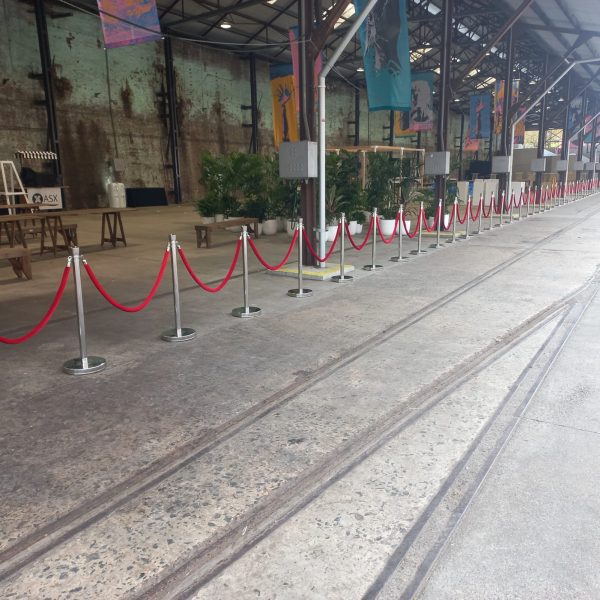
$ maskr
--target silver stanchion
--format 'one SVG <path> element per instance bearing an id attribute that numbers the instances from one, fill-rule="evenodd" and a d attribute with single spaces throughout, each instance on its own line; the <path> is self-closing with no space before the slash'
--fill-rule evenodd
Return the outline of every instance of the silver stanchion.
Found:
<path id="1" fill-rule="evenodd" d="M 535 215 L 536 213 L 535 209 L 538 198 L 537 189 L 538 191 L 537 184 L 534 188 L 534 195 L 533 200 L 534 198 L 533 206 L 532 215 Z M 539 209 L 538 212 L 539 214 Z"/>
<path id="2" fill-rule="evenodd" d="M 469 226 L 471 214 L 471 205 L 472 201 L 471 196 L 468 196 L 467 201 L 466 221 L 465 222 L 465 239 L 469 239 Z"/>
<path id="3" fill-rule="evenodd" d="M 519 202 L 519 209 L 518 216 L 519 222 L 522 218 L 522 209 L 524 196 L 523 191 L 522 191 L 520 195 Z"/>
<path id="4" fill-rule="evenodd" d="M 456 223 L 458 219 L 458 203 L 457 198 L 454 199 L 453 208 L 452 233 L 452 237 L 449 241 L 449 243 L 454 243 L 456 240 Z"/>
<path id="5" fill-rule="evenodd" d="M 442 221 L 444 217 L 442 210 L 442 201 L 443 200 L 439 199 L 438 204 L 438 211 L 436 214 L 438 215 L 436 235 L 436 243 L 429 246 L 432 248 L 440 248 L 441 231 L 441 227 Z"/>
<path id="6" fill-rule="evenodd" d="M 341 213 L 340 224 L 341 230 L 340 234 L 341 239 L 340 262 L 340 274 L 331 277 L 331 280 L 336 283 L 344 283 L 353 281 L 353 276 L 346 276 L 344 272 L 345 248 L 345 213 Z"/>
<path id="7" fill-rule="evenodd" d="M 503 225 L 504 212 L 505 196 L 506 192 L 502 191 L 501 199 L 500 216 L 499 227 L 502 227 Z"/>
<path id="8" fill-rule="evenodd" d="M 422 234 L 423 220 L 425 217 L 424 212 L 423 201 L 420 204 L 420 209 L 418 221 L 419 227 L 418 231 L 418 235 L 417 256 L 421 253 L 425 253 L 427 251 L 422 249 Z"/>
<path id="9" fill-rule="evenodd" d="M 483 196 L 481 193 L 480 198 L 478 224 L 477 234 L 481 234 L 482 232 L 482 220 L 483 216 L 484 200 Z"/>
<path id="10" fill-rule="evenodd" d="M 374 207 L 372 217 L 373 221 L 372 236 L 372 260 L 371 264 L 363 266 L 363 269 L 369 271 L 377 271 L 383 269 L 383 265 L 376 264 L 376 249 L 377 227 L 377 208 Z"/>
<path id="11" fill-rule="evenodd" d="M 512 191 L 511 194 L 509 204 L 509 224 L 511 224 L 513 220 L 513 201 L 516 197 L 516 195 Z"/>
<path id="12" fill-rule="evenodd" d="M 303 222 L 303 218 L 299 217 L 297 226 L 298 236 L 297 244 L 298 246 L 298 288 L 288 290 L 287 294 L 291 297 L 300 298 L 309 297 L 313 295 L 313 291 L 307 288 L 303 288 L 303 231 L 304 227 Z"/>
<path id="13" fill-rule="evenodd" d="M 73 263 L 73 270 L 76 300 L 80 355 L 79 358 L 74 358 L 67 361 L 63 364 L 63 371 L 68 374 L 73 375 L 84 375 L 99 372 L 105 369 L 106 365 L 106 360 L 101 357 L 87 355 L 87 348 L 85 324 L 85 319 L 81 281 L 81 256 L 79 247 L 72 247 L 70 250 Z"/>
<path id="14" fill-rule="evenodd" d="M 187 341 L 193 339 L 196 335 L 196 330 L 189 328 L 182 328 L 181 324 L 180 301 L 177 261 L 177 253 L 178 245 L 175 234 L 169 234 L 169 246 L 171 257 L 171 264 L 174 308 L 175 328 L 166 331 L 160 336 L 163 341 L 174 342 Z"/>
<path id="15" fill-rule="evenodd" d="M 403 213 L 404 209 L 403 208 L 403 204 L 401 204 L 399 209 L 398 218 L 398 255 L 390 258 L 391 261 L 395 262 L 399 262 L 404 260 L 403 253 Z"/>
<path id="16" fill-rule="evenodd" d="M 489 215 L 489 230 L 492 230 L 494 226 L 493 223 L 493 216 L 495 208 L 495 199 L 493 191 L 491 194 L 491 199 Z"/>
<path id="17" fill-rule="evenodd" d="M 255 306 L 250 306 L 248 298 L 248 246 L 247 241 L 248 235 L 247 230 L 247 226 L 242 226 L 242 232 L 241 237 L 242 241 L 243 263 L 243 292 L 244 306 L 233 309 L 231 314 L 236 317 L 243 318 L 255 317 L 261 313 L 261 309 Z"/>

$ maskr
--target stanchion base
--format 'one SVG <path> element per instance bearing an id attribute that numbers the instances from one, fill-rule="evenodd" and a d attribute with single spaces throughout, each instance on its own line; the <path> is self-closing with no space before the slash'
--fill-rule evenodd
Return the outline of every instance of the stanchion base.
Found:
<path id="1" fill-rule="evenodd" d="M 292 289 L 287 292 L 287 295 L 291 297 L 300 298 L 309 297 L 313 295 L 313 291 L 311 289 L 305 288 L 301 288 L 303 289 Z"/>
<path id="2" fill-rule="evenodd" d="M 347 283 L 353 281 L 353 277 L 344 275 L 344 276 L 340 275 L 336 275 L 331 277 L 331 281 L 335 282 L 336 283 Z"/>
<path id="3" fill-rule="evenodd" d="M 177 336 L 177 330 L 174 328 L 168 330 L 161 334 L 161 340 L 169 342 L 180 342 L 192 340 L 196 337 L 196 330 L 189 328 L 181 328 L 181 335 Z"/>
<path id="4" fill-rule="evenodd" d="M 95 356 L 89 356 L 87 359 L 87 366 L 84 366 L 81 358 L 70 359 L 63 364 L 63 370 L 66 374 L 73 375 L 84 375 L 99 372 L 105 369 L 106 365 L 106 361 L 104 358 Z"/>
<path id="5" fill-rule="evenodd" d="M 410 251 L 410 254 L 415 255 L 417 255 L 422 254 L 427 252 L 426 250 L 422 249 L 420 251 L 418 250 L 414 250 Z"/>
<path id="6" fill-rule="evenodd" d="M 395 256 L 390 258 L 390 261 L 395 262 L 399 262 L 407 260 L 407 258 L 402 256 Z"/>
<path id="7" fill-rule="evenodd" d="M 259 307 L 251 306 L 247 307 L 241 307 L 233 309 L 231 313 L 234 317 L 244 318 L 248 318 L 260 315 L 262 311 Z"/>
<path id="8" fill-rule="evenodd" d="M 363 266 L 363 270 L 371 271 L 375 271 L 382 270 L 384 266 L 376 264 L 374 265 L 367 265 Z"/>

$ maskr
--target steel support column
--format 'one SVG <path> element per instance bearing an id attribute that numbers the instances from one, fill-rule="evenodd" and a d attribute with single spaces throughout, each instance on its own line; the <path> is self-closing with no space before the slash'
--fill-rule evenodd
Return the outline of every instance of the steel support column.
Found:
<path id="1" fill-rule="evenodd" d="M 58 183 L 62 186 L 62 168 L 55 103 L 51 56 L 48 35 L 44 0 L 35 0 L 34 3 L 40 58 L 45 98 L 45 103 L 47 118 L 47 137 L 48 149 L 57 155 L 57 159 L 53 164 L 54 173 Z"/>
<path id="2" fill-rule="evenodd" d="M 569 123 L 570 103 L 568 103 L 566 107 L 564 120 L 561 153 L 561 160 L 569 160 L 569 142 L 568 129 Z M 570 99 L 571 89 L 571 79 L 572 81 L 571 73 L 568 73 L 567 79 L 566 100 Z M 560 173 L 560 179 L 561 183 L 567 183 L 568 170 Z"/>
<path id="3" fill-rule="evenodd" d="M 166 79 L 168 110 L 169 140 L 171 155 L 171 164 L 173 180 L 173 190 L 175 202 L 178 204 L 182 202 L 179 146 L 179 130 L 177 110 L 177 104 L 176 81 L 173 63 L 172 43 L 169 36 L 165 36 L 164 41 L 164 48 Z"/>
<path id="4" fill-rule="evenodd" d="M 252 154 L 257 154 L 259 150 L 258 129 L 258 111 L 257 88 L 256 65 L 256 57 L 254 53 L 252 53 L 249 60 L 250 64 L 250 74 L 251 96 L 251 135 L 250 150 Z"/>
<path id="5" fill-rule="evenodd" d="M 458 179 L 460 182 L 463 178 L 463 153 L 464 149 L 465 121 L 465 117 L 464 113 L 461 113 L 460 139 L 459 142 L 459 164 Z"/>
<path id="6" fill-rule="evenodd" d="M 583 153 L 585 124 L 585 118 L 587 111 L 587 92 L 584 92 L 582 97 L 581 106 L 581 120 L 579 126 L 584 128 L 579 132 L 577 140 L 577 161 L 582 161 L 583 157 Z M 583 173 L 580 169 L 576 173 L 576 180 L 579 181 L 583 178 Z"/>
<path id="7" fill-rule="evenodd" d="M 443 152 L 447 150 L 448 121 L 450 96 L 450 77 L 452 30 L 452 14 L 453 0 L 443 0 L 443 8 L 440 58 L 439 101 L 437 131 L 437 151 Z M 444 213 L 446 194 L 446 181 L 447 177 L 438 175 L 435 179 L 435 185 L 437 197 L 442 200 L 443 208 Z"/>
<path id="8" fill-rule="evenodd" d="M 510 123 L 510 112 L 512 101 L 513 73 L 514 63 L 514 38 L 512 27 L 508 32 L 506 40 L 506 70 L 504 87 L 501 144 L 500 154 L 504 156 L 510 155 L 513 143 L 512 134 Z M 507 183 L 508 179 L 505 173 L 499 176 L 499 196 L 504 189 L 509 200 L 511 191 L 507 189 Z"/>
<path id="9" fill-rule="evenodd" d="M 538 141 L 537 156 L 539 159 L 544 158 L 545 150 L 546 124 L 547 96 L 544 96 L 541 101 L 540 112 L 540 118 L 538 130 Z M 536 186 L 541 189 L 543 178 L 543 172 L 536 172 Z M 549 55 L 546 54 L 544 66 L 544 78 L 547 78 L 549 67 Z M 544 92 L 546 89 L 548 84 L 544 83 Z"/>
<path id="10" fill-rule="evenodd" d="M 354 145 L 359 147 L 360 143 L 360 88 L 357 86 L 354 91 L 354 128 L 355 126 L 354 135 Z"/>

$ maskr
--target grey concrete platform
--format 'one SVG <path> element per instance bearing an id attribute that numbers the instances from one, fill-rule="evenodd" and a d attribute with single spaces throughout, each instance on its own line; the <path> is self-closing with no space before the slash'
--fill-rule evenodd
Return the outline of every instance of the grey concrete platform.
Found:
<path id="1" fill-rule="evenodd" d="M 177 345 L 160 341 L 160 332 L 172 325 L 172 301 L 167 277 L 147 310 L 134 315 L 117 312 L 85 281 L 89 352 L 106 357 L 108 370 L 77 379 L 60 373 L 61 362 L 78 354 L 72 286 L 48 328 L 23 346 L 0 347 L 2 382 L 0 390 L 0 597 L 5 598 L 445 598 L 597 598 L 596 471 L 599 376 L 597 372 L 600 198 L 598 194 L 399 263 L 388 261 L 397 248 L 377 245 L 383 272 L 354 271 L 351 287 L 311 280 L 312 298 L 287 298 L 291 279 L 270 276 L 251 259 L 250 299 L 264 314 L 247 322 L 228 314 L 241 300 L 240 272 L 219 295 L 200 292 L 181 267 L 183 325 L 197 329 L 197 339 Z M 133 304 L 145 296 L 157 271 L 169 231 L 177 233 L 195 269 L 208 282 L 217 282 L 229 267 L 236 234 L 224 232 L 217 248 L 195 249 L 192 208 L 184 206 L 142 210 L 125 215 L 130 247 L 101 250 L 95 245 L 100 223 L 79 221 L 79 239 L 99 279 L 122 303 Z M 0 264 L 0 334 L 16 336 L 37 320 L 49 304 L 66 258 L 34 260 L 34 281 L 16 282 L 9 267 Z M 284 255 L 289 239 L 283 234 L 256 243 L 272 263 Z M 367 248 L 361 255 L 347 250 L 346 262 L 361 266 L 371 256 Z M 406 257 L 416 246 L 404 239 Z"/>

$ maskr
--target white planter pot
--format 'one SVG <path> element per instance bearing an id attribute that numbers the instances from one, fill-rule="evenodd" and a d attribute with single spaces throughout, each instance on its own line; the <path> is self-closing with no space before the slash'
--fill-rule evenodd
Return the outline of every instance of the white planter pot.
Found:
<path id="1" fill-rule="evenodd" d="M 447 229 L 450 221 L 450 216 L 449 214 L 445 214 L 444 217 L 444 227 Z"/>
<path id="2" fill-rule="evenodd" d="M 262 230 L 264 235 L 276 235 L 278 227 L 277 219 L 268 219 L 268 220 L 263 221 L 262 227 L 263 226 Z"/>
<path id="3" fill-rule="evenodd" d="M 291 237 L 293 236 L 296 229 L 297 221 L 291 219 L 287 219 L 286 222 L 286 230 L 289 236 Z"/>
<path id="4" fill-rule="evenodd" d="M 402 229 L 404 230 L 402 232 L 405 236 L 407 231 L 411 233 L 412 233 L 412 231 L 411 226 L 412 228 L 411 222 L 410 220 L 406 220 L 406 229 Z"/>
<path id="5" fill-rule="evenodd" d="M 215 222 L 221 222 L 225 220 L 224 214 L 216 214 L 214 218 Z"/>
<path id="6" fill-rule="evenodd" d="M 333 242 L 335 239 L 337 231 L 337 223 L 334 227 L 334 225 L 330 225 L 327 230 L 327 234 L 326 241 L 331 242 Z"/>
<path id="7" fill-rule="evenodd" d="M 363 230 L 363 224 L 358 224 L 357 222 L 356 229 L 356 234 L 361 234 Z"/>
<path id="8" fill-rule="evenodd" d="M 381 227 L 381 231 L 382 235 L 388 238 L 394 234 L 395 226 L 396 222 L 395 219 L 381 219 L 380 223 Z"/>
<path id="9" fill-rule="evenodd" d="M 358 224 L 357 221 L 353 220 L 348 222 L 348 228 L 350 235 L 356 235 L 357 231 Z"/>
<path id="10" fill-rule="evenodd" d="M 257 235 L 259 236 L 263 235 L 263 223 L 261 222 L 259 222 L 257 228 Z"/>

